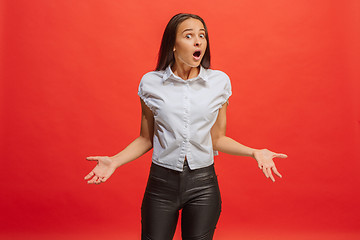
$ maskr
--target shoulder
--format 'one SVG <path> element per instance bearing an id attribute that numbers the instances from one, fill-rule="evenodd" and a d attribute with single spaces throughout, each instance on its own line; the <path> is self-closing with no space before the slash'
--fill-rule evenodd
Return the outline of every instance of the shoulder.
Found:
<path id="1" fill-rule="evenodd" d="M 139 84 L 139 94 L 143 95 L 146 93 L 150 93 L 157 92 L 158 90 L 161 86 L 163 82 L 164 71 L 150 71 L 152 72 L 148 72 L 143 75 Z"/>
<path id="2" fill-rule="evenodd" d="M 146 73 L 142 76 L 141 81 L 141 82 L 145 82 L 152 81 L 160 80 L 162 79 L 164 75 L 164 71 L 151 71 Z"/>
<path id="3" fill-rule="evenodd" d="M 208 69 L 206 69 L 206 73 L 208 78 L 210 82 L 217 83 L 230 84 L 230 77 L 224 72 L 220 70 Z"/>

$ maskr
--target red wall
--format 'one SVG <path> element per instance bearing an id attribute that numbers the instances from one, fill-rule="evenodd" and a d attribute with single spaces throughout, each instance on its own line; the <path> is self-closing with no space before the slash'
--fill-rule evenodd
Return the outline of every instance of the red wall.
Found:
<path id="1" fill-rule="evenodd" d="M 278 237 L 287 232 L 301 237 L 303 232 L 341 233 L 359 237 L 360 231 L 359 155 L 360 133 L 360 70 L 360 1 L 297 0 L 185 1 L 83 1 L 59 0 L 13 1 L 7 0 L 0 5 L 2 27 L 1 44 L 1 158 L 0 236 L 39 234 L 89 234 L 95 231 L 100 237 L 111 232 L 120 239 L 138 239 L 140 230 L 140 207 L 151 159 L 151 152 L 116 171 L 107 183 L 100 185 L 87 185 L 83 178 L 95 164 L 84 159 L 88 155 L 115 155 L 139 134 L 140 110 L 137 88 L 142 75 L 154 69 L 163 30 L 170 17 L 179 12 L 197 13 L 204 18 L 209 28 L 213 69 L 221 69 L 229 75 L 232 81 L 233 92 L 228 110 L 228 135 L 242 143 L 257 148 L 266 148 L 288 154 L 289 158 L 276 160 L 277 166 L 283 177 L 274 183 L 265 178 L 253 159 L 220 154 L 216 161 L 223 201 L 223 210 L 214 239 L 239 239 L 247 232 L 253 232 L 259 239 L 272 233 Z"/>

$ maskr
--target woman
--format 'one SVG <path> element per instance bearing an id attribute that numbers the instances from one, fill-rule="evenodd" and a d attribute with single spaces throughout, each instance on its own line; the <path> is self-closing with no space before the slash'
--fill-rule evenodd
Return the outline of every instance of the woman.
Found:
<path id="1" fill-rule="evenodd" d="M 98 162 L 96 166 L 85 178 L 89 183 L 99 184 L 106 181 L 117 168 L 139 157 L 153 148 L 152 164 L 141 208 L 142 226 L 142 239 L 172 239 L 174 234 L 178 218 L 179 210 L 182 209 L 182 239 L 212 239 L 221 209 L 221 200 L 218 184 L 213 165 L 215 155 L 220 151 L 228 154 L 253 157 L 267 178 L 275 181 L 273 173 L 281 177 L 272 159 L 275 157 L 286 158 L 286 154 L 278 154 L 265 149 L 259 150 L 247 147 L 226 136 L 226 111 L 231 93 L 231 84 L 228 76 L 223 72 L 209 69 L 210 65 L 210 53 L 208 32 L 204 20 L 198 16 L 190 14 L 177 14 L 169 22 L 163 34 L 156 71 L 145 74 L 141 80 L 138 93 L 141 103 L 142 111 L 140 136 L 127 146 L 123 151 L 112 157 L 88 157 L 87 160 L 94 160 Z"/>

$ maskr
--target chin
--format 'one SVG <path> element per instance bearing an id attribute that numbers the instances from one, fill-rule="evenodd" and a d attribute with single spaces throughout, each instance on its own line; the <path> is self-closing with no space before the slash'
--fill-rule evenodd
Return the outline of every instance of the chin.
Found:
<path id="1" fill-rule="evenodd" d="M 196 68 L 194 67 L 199 67 L 201 63 L 201 61 L 199 62 L 195 62 L 194 64 L 194 62 L 190 64 L 188 64 L 188 66 L 192 67 Z"/>

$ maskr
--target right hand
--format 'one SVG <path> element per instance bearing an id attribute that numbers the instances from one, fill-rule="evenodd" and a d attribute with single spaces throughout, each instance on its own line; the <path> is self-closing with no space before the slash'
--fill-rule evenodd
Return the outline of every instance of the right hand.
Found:
<path id="1" fill-rule="evenodd" d="M 106 156 L 93 156 L 85 158 L 90 161 L 96 161 L 98 162 L 94 169 L 83 179 L 88 180 L 87 183 L 90 184 L 99 184 L 106 181 L 114 172 L 116 168 L 114 165 L 113 161 L 110 157 Z"/>

